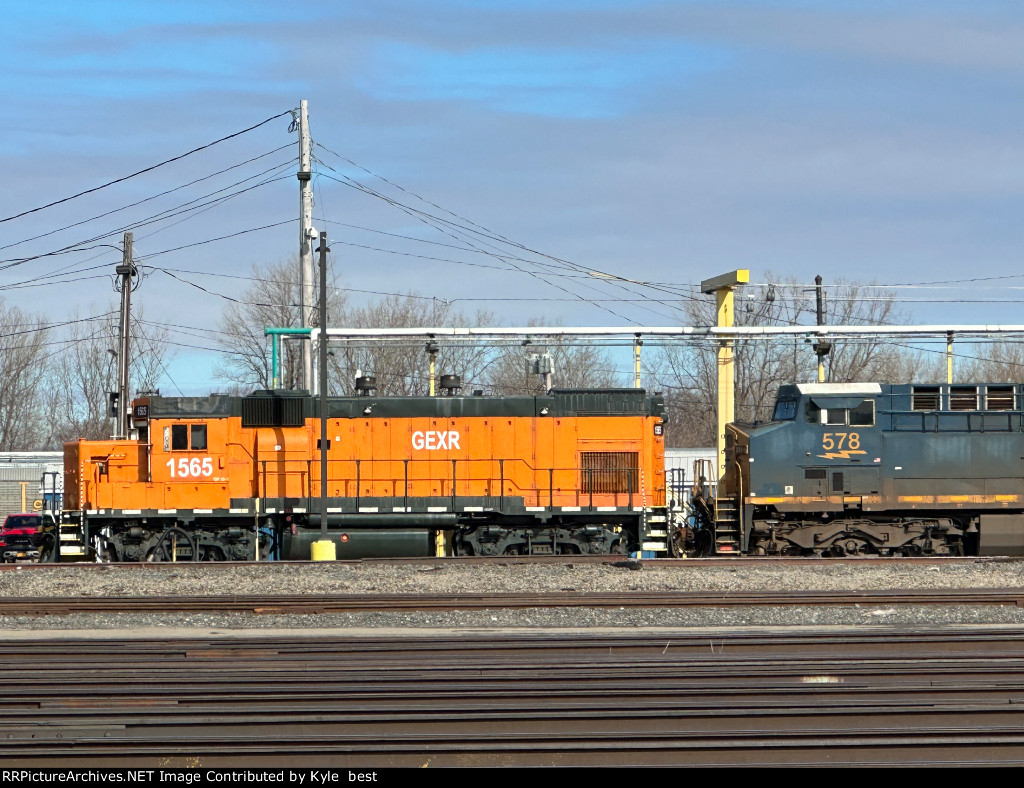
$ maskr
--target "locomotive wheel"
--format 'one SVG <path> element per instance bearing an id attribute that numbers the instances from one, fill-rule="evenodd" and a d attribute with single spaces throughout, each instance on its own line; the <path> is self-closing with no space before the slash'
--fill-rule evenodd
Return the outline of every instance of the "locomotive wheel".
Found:
<path id="1" fill-rule="evenodd" d="M 150 562 L 165 561 L 172 561 L 175 543 L 179 546 L 186 545 L 192 553 L 192 560 L 198 560 L 197 548 L 187 533 L 181 528 L 168 528 L 161 535 L 158 541 L 146 556 L 146 561 Z"/>
<path id="2" fill-rule="evenodd" d="M 670 550 L 673 557 L 681 558 L 690 557 L 703 557 L 713 553 L 713 538 L 710 530 L 703 528 L 694 529 L 688 528 L 675 528 L 670 531 L 669 542 Z"/>
<path id="3" fill-rule="evenodd" d="M 681 558 L 686 557 L 686 529 L 675 527 L 671 527 L 669 534 L 669 544 L 671 555 L 675 558 Z"/>

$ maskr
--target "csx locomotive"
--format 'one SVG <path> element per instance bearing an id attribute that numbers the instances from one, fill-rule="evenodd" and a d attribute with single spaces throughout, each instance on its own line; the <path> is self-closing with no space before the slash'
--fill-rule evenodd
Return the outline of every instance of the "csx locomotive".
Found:
<path id="1" fill-rule="evenodd" d="M 389 555 L 614 554 L 643 550 L 665 556 L 670 508 L 666 500 L 663 399 L 640 390 L 555 390 L 540 396 L 377 397 L 365 388 L 362 395 L 327 399 L 328 446 L 320 447 L 320 401 L 304 392 L 258 391 L 249 396 L 141 397 L 132 402 L 131 440 L 75 441 L 65 445 L 65 531 L 74 532 L 88 556 L 111 561 L 200 560 L 308 559 L 324 518 L 340 558 Z M 320 450 L 327 451 L 328 479 L 321 479 Z M 322 485 L 327 484 L 326 513 L 320 509 Z"/>
<path id="2" fill-rule="evenodd" d="M 1009 384 L 908 385 L 849 383 L 780 386 L 771 422 L 751 425 L 730 424 L 726 436 L 726 470 L 715 501 L 700 491 L 694 498 L 697 526 L 673 533 L 673 543 L 693 554 L 738 553 L 761 555 L 1024 555 L 1024 386 Z"/>

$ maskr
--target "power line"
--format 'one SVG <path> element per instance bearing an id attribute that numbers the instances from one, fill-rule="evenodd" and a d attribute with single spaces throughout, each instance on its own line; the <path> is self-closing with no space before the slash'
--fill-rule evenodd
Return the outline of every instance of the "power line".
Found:
<path id="1" fill-rule="evenodd" d="M 289 144 L 210 174 L 135 202 L 105 212 L 94 216 L 23 240 L 0 246 L 0 251 L 25 243 L 47 237 L 97 220 L 168 195 L 241 167 L 290 147 Z"/>
<path id="2" fill-rule="evenodd" d="M 101 185 L 23 212 L 0 219 L 0 224 L 37 212 L 47 209 L 122 182 L 180 160 L 196 153 L 260 127 L 276 119 L 290 114 L 290 111 L 285 111 L 262 121 L 252 126 L 191 150 L 185 153 L 125 176 L 110 181 Z"/>

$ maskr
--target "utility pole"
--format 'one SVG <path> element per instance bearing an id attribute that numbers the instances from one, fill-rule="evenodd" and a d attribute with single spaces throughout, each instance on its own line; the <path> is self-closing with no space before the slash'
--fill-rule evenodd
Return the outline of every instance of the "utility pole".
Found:
<path id="1" fill-rule="evenodd" d="M 297 174 L 300 190 L 300 326 L 308 329 L 312 325 L 313 277 L 312 244 L 317 234 L 312 224 L 311 145 L 308 122 L 308 100 L 301 100 L 295 124 L 299 133 L 299 170 Z M 310 338 L 302 340 L 303 351 L 302 362 L 302 389 L 312 390 L 312 351 Z"/>
<path id="2" fill-rule="evenodd" d="M 124 238 L 122 263 L 116 267 L 116 272 L 120 279 L 119 285 L 121 294 L 120 321 L 119 329 L 120 339 L 118 358 L 118 387 L 116 407 L 116 438 L 124 438 L 128 437 L 129 389 L 130 314 L 130 297 L 133 283 L 132 279 L 137 272 L 132 259 L 133 233 L 125 231 Z"/>

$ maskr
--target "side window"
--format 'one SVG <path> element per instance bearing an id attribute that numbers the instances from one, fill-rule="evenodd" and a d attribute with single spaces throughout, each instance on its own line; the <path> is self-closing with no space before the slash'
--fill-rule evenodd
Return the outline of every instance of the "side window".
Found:
<path id="1" fill-rule="evenodd" d="M 805 419 L 806 423 L 815 424 L 821 423 L 821 410 L 811 402 L 808 402 L 805 411 Z"/>
<path id="2" fill-rule="evenodd" d="M 874 426 L 875 420 L 875 404 L 873 400 L 865 400 L 858 406 L 849 411 L 849 422 L 850 426 Z"/>
<path id="3" fill-rule="evenodd" d="M 823 418 L 823 422 L 828 425 L 847 425 L 847 409 L 843 408 L 830 408 L 822 410 Z"/>
<path id="4" fill-rule="evenodd" d="M 207 447 L 207 426 L 203 424 L 176 424 L 171 426 L 171 451 L 205 451 Z"/>

